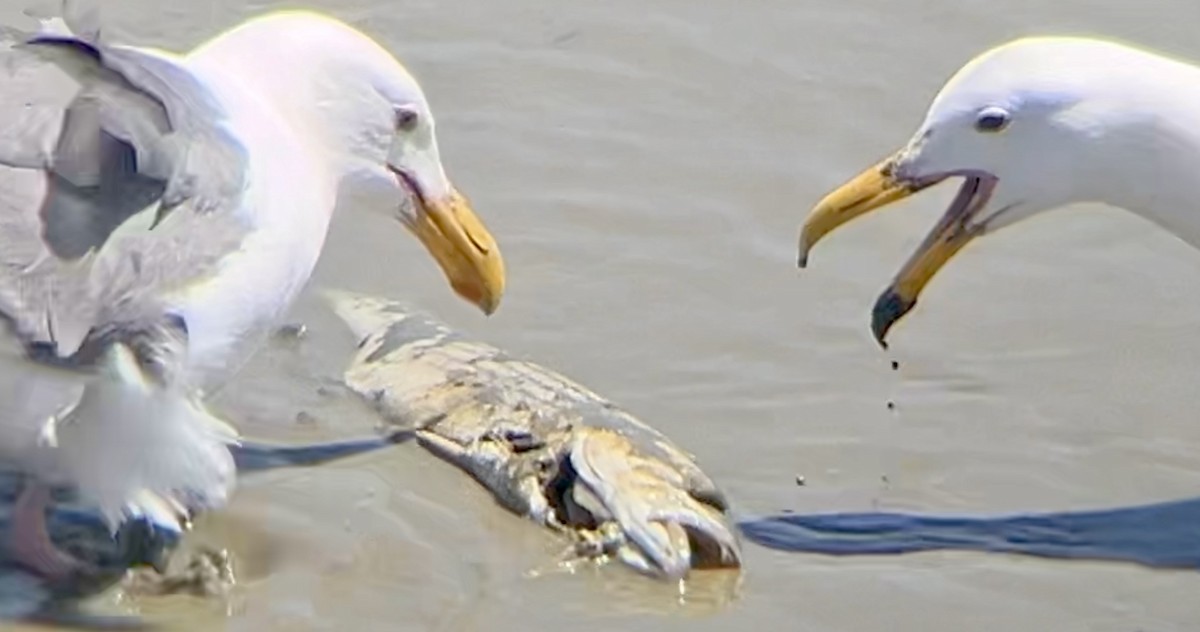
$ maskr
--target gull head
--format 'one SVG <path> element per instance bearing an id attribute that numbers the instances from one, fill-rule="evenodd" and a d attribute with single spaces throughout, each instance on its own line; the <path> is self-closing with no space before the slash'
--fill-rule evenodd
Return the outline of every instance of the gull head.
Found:
<path id="1" fill-rule="evenodd" d="M 450 181 L 440 155 L 434 117 L 424 91 L 411 73 L 382 45 L 350 25 L 316 12 L 276 11 L 250 20 L 203 44 L 189 55 L 196 64 L 207 66 L 223 77 L 234 76 L 255 94 L 254 108 L 266 104 L 278 122 L 289 127 L 326 165 L 331 178 L 381 184 L 402 198 L 390 210 L 430 253 L 457 294 L 490 315 L 498 308 L 505 286 L 505 269 L 497 243 L 463 194 Z"/>
<path id="2" fill-rule="evenodd" d="M 1152 215 L 1164 181 L 1173 179 L 1174 164 L 1200 150 L 1200 142 L 1183 142 L 1191 121 L 1200 125 L 1200 116 L 1182 111 L 1200 92 L 1200 71 L 1191 66 L 1116 43 L 1084 38 L 1023 38 L 983 53 L 958 70 L 934 98 L 921 125 L 902 148 L 832 191 L 815 206 L 800 229 L 798 265 L 805 268 L 811 248 L 822 238 L 846 222 L 948 180 L 957 180 L 960 185 L 947 210 L 875 303 L 871 330 L 882 345 L 890 327 L 915 306 L 919 294 L 939 269 L 972 240 L 1044 211 L 1079 202 L 1101 202 Z M 1183 90 L 1185 98 L 1169 93 Z M 1191 141 L 1200 141 L 1193 130 Z"/>
<path id="3" fill-rule="evenodd" d="M 446 173 L 440 156 L 433 114 L 418 82 L 396 59 L 379 48 L 371 75 L 373 88 L 387 102 L 390 127 L 384 166 L 407 196 L 408 203 L 396 208 L 397 218 L 424 246 L 443 271 L 454 291 L 489 315 L 498 308 L 505 286 L 505 269 L 498 245 L 467 199 L 451 182 Z"/>
<path id="4" fill-rule="evenodd" d="M 397 217 L 410 232 L 417 237 L 444 272 L 454 291 L 489 315 L 497 309 L 504 290 L 505 271 L 498 244 L 462 194 L 449 182 L 439 156 L 432 114 L 423 98 L 393 102 L 394 130 L 387 154 L 385 166 L 408 196 L 409 204 L 397 207 Z"/>

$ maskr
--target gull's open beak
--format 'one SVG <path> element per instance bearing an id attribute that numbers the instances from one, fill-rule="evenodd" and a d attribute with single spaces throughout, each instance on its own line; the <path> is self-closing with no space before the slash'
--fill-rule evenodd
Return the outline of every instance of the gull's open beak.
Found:
<path id="1" fill-rule="evenodd" d="M 943 174 L 914 180 L 899 179 L 894 172 L 894 156 L 866 170 L 822 199 L 809 215 L 800 232 L 798 265 L 805 268 L 809 252 L 820 239 L 841 225 L 857 217 L 891 204 L 940 182 L 951 175 L 963 175 L 965 181 L 947 211 L 898 273 L 891 284 L 878 298 L 872 312 L 872 332 L 879 343 L 886 348 L 885 338 L 890 328 L 914 307 L 921 292 L 938 270 L 982 231 L 982 224 L 971 224 L 972 220 L 987 203 L 997 180 L 988 174 L 976 173 Z"/>
<path id="2" fill-rule="evenodd" d="M 921 292 L 938 271 L 963 248 L 983 231 L 984 224 L 970 222 L 986 204 L 995 186 L 996 180 L 992 176 L 971 174 L 966 176 L 965 180 L 948 209 L 899 271 L 891 284 L 878 297 L 872 311 L 872 332 L 880 345 L 886 348 L 885 338 L 890 328 L 914 307 Z"/>
<path id="3" fill-rule="evenodd" d="M 404 173 L 393 169 L 401 182 L 412 193 L 418 208 L 414 217 L 404 217 L 404 224 L 420 241 L 442 269 L 455 292 L 461 297 L 479 307 L 485 314 L 490 315 L 498 308 L 505 288 L 505 269 L 499 248 L 493 237 L 473 210 L 465 197 L 451 186 L 446 197 L 428 199 L 413 180 Z"/>

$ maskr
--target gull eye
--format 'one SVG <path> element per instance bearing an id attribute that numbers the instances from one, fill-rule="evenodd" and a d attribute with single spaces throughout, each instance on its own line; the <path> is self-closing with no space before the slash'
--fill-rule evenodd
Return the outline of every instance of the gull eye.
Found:
<path id="1" fill-rule="evenodd" d="M 979 113 L 975 121 L 975 129 L 980 132 L 994 133 L 999 132 L 1006 128 L 1011 119 L 1009 112 L 1002 108 L 993 106 L 982 109 Z"/>
<path id="2" fill-rule="evenodd" d="M 403 106 L 395 109 L 395 126 L 398 131 L 411 131 L 417 127 L 419 117 L 417 111 L 411 107 Z"/>

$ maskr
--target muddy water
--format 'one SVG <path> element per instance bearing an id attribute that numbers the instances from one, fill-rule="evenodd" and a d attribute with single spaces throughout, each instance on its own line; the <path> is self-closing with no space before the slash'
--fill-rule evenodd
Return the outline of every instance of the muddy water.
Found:
<path id="1" fill-rule="evenodd" d="M 486 320 L 452 297 L 433 266 L 401 229 L 360 208 L 389 200 L 353 199 L 338 217 L 315 283 L 408 298 L 480 338 L 554 367 L 623 404 L 697 454 L 743 513 L 885 509 L 992 512 L 1098 507 L 1190 496 L 1200 489 L 1200 424 L 1196 424 L 1200 254 L 1128 214 L 1092 208 L 1063 211 L 979 244 L 938 277 L 916 314 L 896 329 L 888 356 L 874 346 L 867 328 L 870 304 L 949 198 L 944 190 L 845 229 L 820 247 L 803 275 L 793 267 L 795 229 L 811 203 L 832 186 L 904 141 L 945 77 L 981 49 L 1022 33 L 1087 33 L 1120 37 L 1200 60 L 1199 5 L 1184 0 L 1009 2 L 788 2 L 459 0 L 309 2 L 370 31 L 405 60 L 432 97 L 450 175 L 471 197 L 505 249 L 511 288 L 498 315 Z M 779 553 L 748 545 L 746 578 L 735 592 L 716 581 L 700 581 L 683 596 L 613 569 L 565 575 L 550 564 L 560 544 L 497 508 L 469 479 L 413 448 L 404 447 L 315 471 L 277 472 L 247 481 L 229 511 L 206 519 L 196 538 L 233 549 L 241 582 L 225 600 L 110 598 L 111 608 L 142 613 L 182 630 L 725 630 L 741 624 L 821 631 L 963 630 L 1148 631 L 1193 630 L 1200 621 L 1196 573 L 955 553 L 844 559 Z M 221 400 L 247 433 L 267 439 L 312 440 L 369 432 L 374 421 L 360 406 L 321 393 L 324 378 L 334 378 L 352 343 L 313 294 L 295 312 L 315 333 L 300 345 L 266 352 Z M 167 5 L 139 0 L 109 3 L 108 16 L 130 41 L 187 48 L 243 17 L 279 4 L 223 1 Z"/>

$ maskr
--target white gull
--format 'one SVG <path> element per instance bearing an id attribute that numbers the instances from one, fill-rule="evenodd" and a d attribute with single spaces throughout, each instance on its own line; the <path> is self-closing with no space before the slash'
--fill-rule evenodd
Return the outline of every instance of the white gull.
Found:
<path id="1" fill-rule="evenodd" d="M 345 183 L 383 183 L 398 194 L 394 216 L 426 246 L 456 292 L 490 315 L 498 306 L 504 287 L 504 267 L 496 243 L 443 171 L 429 105 L 418 83 L 390 53 L 364 34 L 330 17 L 293 10 L 256 17 L 183 54 L 108 43 L 91 16 L 47 22 L 41 34 L 1 52 L 0 151 L 0 311 L 17 343 L 20 367 L 0 374 L 0 457 L 32 474 L 16 508 L 9 554 L 51 580 L 79 571 L 79 564 L 54 547 L 45 534 L 44 511 L 49 485 L 70 485 L 98 507 L 114 528 L 125 518 L 141 515 L 169 528 L 182 528 L 193 512 L 225 504 L 236 479 L 228 445 L 238 440 L 236 430 L 207 412 L 200 398 L 230 379 L 297 297 L 317 263 L 340 189 Z"/>
<path id="2" fill-rule="evenodd" d="M 953 75 L 929 105 L 924 121 L 902 149 L 833 191 L 818 203 L 805 221 L 800 235 L 800 263 L 803 267 L 813 246 L 838 226 L 951 178 L 963 180 L 956 198 L 874 305 L 872 328 L 881 344 L 892 326 L 914 307 L 921 292 L 939 270 L 970 242 L 1044 212 L 1079 203 L 1099 203 L 1136 213 L 1200 249 L 1200 208 L 1195 189 L 1200 156 L 1200 66 L 1126 44 L 1084 37 L 1029 37 L 1010 42 L 978 55 Z"/>

